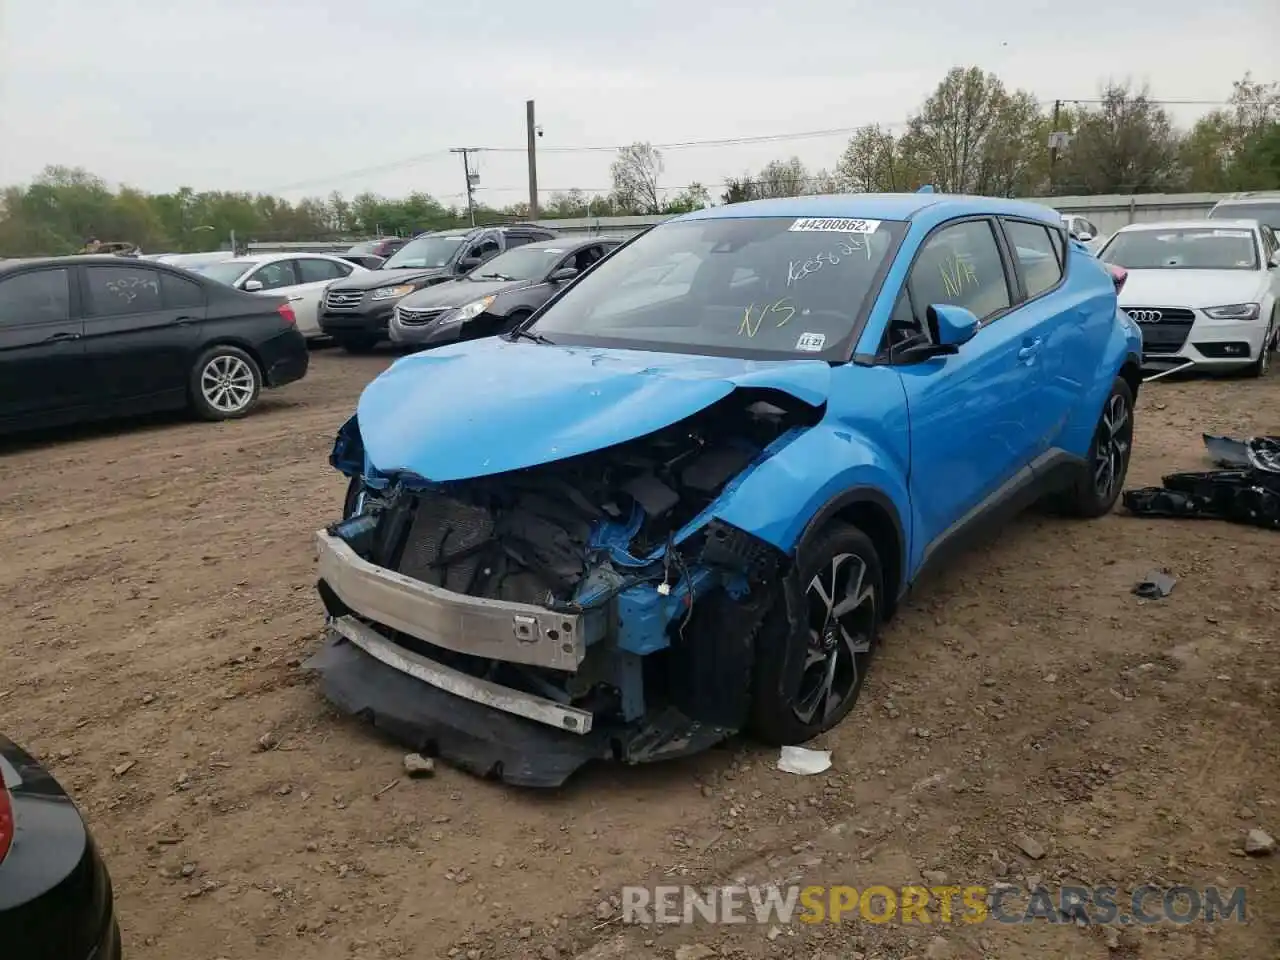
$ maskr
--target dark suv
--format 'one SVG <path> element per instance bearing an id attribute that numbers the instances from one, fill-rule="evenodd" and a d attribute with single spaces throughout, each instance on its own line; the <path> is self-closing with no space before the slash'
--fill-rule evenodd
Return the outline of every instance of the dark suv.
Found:
<path id="1" fill-rule="evenodd" d="M 546 228 L 530 224 L 515 224 L 504 226 L 465 228 L 435 232 L 415 238 L 390 257 L 378 270 L 354 275 L 329 285 L 322 301 L 318 322 L 322 332 L 351 352 L 367 351 L 388 337 L 388 324 L 397 301 L 417 290 L 458 277 L 506 250 L 537 241 L 556 239 L 557 233 Z"/>

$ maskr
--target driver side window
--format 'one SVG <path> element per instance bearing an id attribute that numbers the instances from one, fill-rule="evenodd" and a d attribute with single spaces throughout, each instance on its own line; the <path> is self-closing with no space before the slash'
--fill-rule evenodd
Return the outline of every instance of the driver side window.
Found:
<path id="1" fill-rule="evenodd" d="M 1011 297 L 1000 253 L 990 221 L 984 219 L 964 222 L 938 230 L 924 244 L 912 268 L 908 283 L 916 321 L 927 331 L 927 308 L 933 304 L 947 304 L 965 307 L 983 322 L 1011 306 Z"/>
<path id="2" fill-rule="evenodd" d="M 483 239 L 472 246 L 467 254 L 467 258 L 478 258 L 483 262 L 497 255 L 500 251 L 498 241 L 493 237 Z"/>

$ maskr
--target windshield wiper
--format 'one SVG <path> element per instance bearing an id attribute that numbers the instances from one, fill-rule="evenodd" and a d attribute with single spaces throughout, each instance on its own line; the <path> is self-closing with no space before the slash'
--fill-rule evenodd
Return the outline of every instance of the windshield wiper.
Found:
<path id="1" fill-rule="evenodd" d="M 513 341 L 519 338 L 527 339 L 537 343 L 548 345 L 554 345 L 554 342 L 543 335 L 521 328 L 516 328 L 506 335 L 506 338 Z"/>
<path id="2" fill-rule="evenodd" d="M 475 275 L 475 279 L 493 279 L 503 281 L 510 281 L 516 279 L 499 273 L 485 273 Z"/>

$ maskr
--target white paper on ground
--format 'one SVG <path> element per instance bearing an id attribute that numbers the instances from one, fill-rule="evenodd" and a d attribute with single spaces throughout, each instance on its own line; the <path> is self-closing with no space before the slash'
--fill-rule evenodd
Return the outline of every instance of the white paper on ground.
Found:
<path id="1" fill-rule="evenodd" d="M 814 775 L 825 771 L 831 767 L 831 751 L 813 750 L 796 746 L 783 746 L 777 765 L 777 769 L 784 772 L 800 775 Z"/>

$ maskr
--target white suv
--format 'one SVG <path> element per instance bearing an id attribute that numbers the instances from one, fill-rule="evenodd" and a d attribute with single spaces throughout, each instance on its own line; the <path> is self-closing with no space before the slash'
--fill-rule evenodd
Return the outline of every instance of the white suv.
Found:
<path id="1" fill-rule="evenodd" d="M 1280 327 L 1280 246 L 1271 227 L 1252 219 L 1130 224 L 1116 233 L 1099 253 L 1100 260 L 1128 271 L 1118 301 L 1140 326 L 1143 334 L 1143 365 L 1153 377 L 1191 368 L 1223 371 L 1240 369 L 1256 377 L 1266 373 Z"/>

